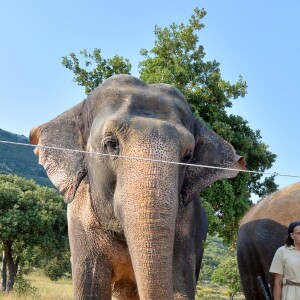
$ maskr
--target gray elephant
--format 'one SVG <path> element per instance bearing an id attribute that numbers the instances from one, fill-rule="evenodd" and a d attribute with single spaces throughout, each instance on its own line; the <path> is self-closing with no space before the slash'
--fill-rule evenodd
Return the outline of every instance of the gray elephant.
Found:
<path id="1" fill-rule="evenodd" d="M 207 231 L 207 219 L 197 195 L 199 191 L 220 179 L 235 176 L 239 171 L 187 166 L 186 163 L 243 169 L 245 165 L 244 159 L 236 155 L 233 147 L 193 117 L 187 102 L 177 89 L 165 84 L 147 85 L 138 79 L 128 75 L 117 75 L 108 79 L 97 88 L 81 103 L 62 114 L 53 120 L 32 130 L 30 136 L 31 143 L 38 145 L 35 151 L 51 180 L 59 189 L 68 203 L 68 220 L 74 294 L 76 299 L 111 299 L 112 295 L 118 299 L 194 299 L 196 283 L 203 254 L 202 243 Z M 76 152 L 46 148 L 41 146 L 55 147 L 78 150 Z M 166 162 L 184 163 L 174 164 Z"/>
<path id="2" fill-rule="evenodd" d="M 257 282 L 257 277 L 261 275 L 265 282 L 270 285 L 271 292 L 273 289 L 273 277 L 269 270 L 274 254 L 279 247 L 284 245 L 287 237 L 287 229 L 289 224 L 296 220 L 300 220 L 300 183 L 296 183 L 271 194 L 256 204 L 242 219 L 240 225 L 237 242 L 237 260 L 243 288 L 246 299 L 252 300 L 265 299 Z"/>

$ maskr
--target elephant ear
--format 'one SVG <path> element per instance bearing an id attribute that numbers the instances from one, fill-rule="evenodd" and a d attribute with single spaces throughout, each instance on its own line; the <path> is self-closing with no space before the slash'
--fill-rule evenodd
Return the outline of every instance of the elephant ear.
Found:
<path id="1" fill-rule="evenodd" d="M 78 152 L 78 150 L 84 150 L 85 146 L 85 140 L 84 136 L 85 128 L 82 117 L 83 111 L 85 101 L 67 111 L 49 122 L 32 129 L 30 133 L 30 143 L 39 146 L 34 149 L 35 154 L 39 156 L 39 162 L 45 169 L 49 178 L 52 182 L 60 191 L 63 195 L 67 203 L 70 203 L 73 199 L 80 183 L 87 173 L 84 153 Z"/>
<path id="2" fill-rule="evenodd" d="M 194 198 L 196 194 L 216 181 L 222 179 L 234 177 L 238 174 L 239 170 L 246 170 L 246 163 L 244 158 L 237 155 L 232 145 L 227 142 L 214 132 L 205 126 L 202 122 L 195 120 L 194 126 L 195 146 L 193 158 L 191 164 L 199 165 L 198 167 L 194 166 L 187 166 L 186 174 L 181 192 L 184 205 L 188 205 Z M 201 167 L 200 165 L 207 166 L 217 167 L 215 168 L 209 168 Z M 237 169 L 235 171 L 225 170 L 221 168 Z"/>

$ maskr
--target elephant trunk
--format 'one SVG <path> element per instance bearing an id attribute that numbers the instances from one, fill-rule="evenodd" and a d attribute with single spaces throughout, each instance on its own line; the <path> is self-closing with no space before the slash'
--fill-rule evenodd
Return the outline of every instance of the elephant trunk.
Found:
<path id="1" fill-rule="evenodd" d="M 137 282 L 140 299 L 173 299 L 172 267 L 175 230 L 175 222 L 178 209 L 178 184 L 174 174 L 177 174 L 176 167 L 166 167 L 159 163 L 144 162 L 140 170 L 141 172 L 136 173 L 131 169 L 132 173 L 138 174 L 138 176 L 130 176 L 131 183 L 117 190 L 122 193 L 122 202 L 119 216 L 122 224 L 127 241 Z"/>

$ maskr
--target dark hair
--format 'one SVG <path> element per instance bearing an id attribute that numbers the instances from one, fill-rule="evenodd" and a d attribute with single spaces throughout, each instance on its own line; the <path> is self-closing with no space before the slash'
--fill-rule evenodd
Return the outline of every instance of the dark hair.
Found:
<path id="1" fill-rule="evenodd" d="M 288 228 L 288 236 L 286 240 L 286 245 L 289 246 L 293 245 L 294 247 L 294 241 L 291 237 L 290 234 L 293 233 L 295 227 L 300 225 L 300 221 L 295 221 L 291 223 L 290 224 Z"/>

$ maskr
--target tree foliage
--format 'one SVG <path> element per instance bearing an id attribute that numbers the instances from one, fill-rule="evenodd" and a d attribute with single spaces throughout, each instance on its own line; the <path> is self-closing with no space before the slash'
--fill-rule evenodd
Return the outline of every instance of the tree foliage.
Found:
<path id="1" fill-rule="evenodd" d="M 114 75 L 123 73 L 124 74 L 130 74 L 131 68 L 132 67 L 128 59 L 116 55 L 111 59 L 106 59 L 102 58 L 101 54 L 101 50 L 99 48 L 95 48 L 93 53 L 87 53 L 86 49 L 79 52 L 85 58 L 84 68 L 80 67 L 80 62 L 75 53 L 70 53 L 69 56 L 64 56 L 62 59 L 62 64 L 69 70 L 73 71 L 74 75 L 74 80 L 78 85 L 86 87 L 85 88 L 86 95 L 87 94 L 97 87 L 102 81 Z M 94 65 L 97 66 L 94 68 L 90 68 Z"/>
<path id="2" fill-rule="evenodd" d="M 268 146 L 262 142 L 260 132 L 252 130 L 242 117 L 228 114 L 226 110 L 232 106 L 233 100 L 246 95 L 247 84 L 240 76 L 237 82 L 233 84 L 222 79 L 219 62 L 214 61 L 205 61 L 204 47 L 198 44 L 199 38 L 196 32 L 204 27 L 202 20 L 207 12 L 196 8 L 187 25 L 173 23 L 169 28 L 161 28 L 156 26 L 154 32 L 156 37 L 155 46 L 150 50 L 143 49 L 141 53 L 146 59 L 140 63 L 141 71 L 141 79 L 149 83 L 164 82 L 174 85 L 184 94 L 191 106 L 196 117 L 202 120 L 217 133 L 233 145 L 239 154 L 245 157 L 249 169 L 262 172 L 271 167 L 277 156 L 267 150 Z M 227 240 L 231 240 L 238 226 L 239 220 L 251 204 L 250 197 L 251 193 L 263 196 L 277 189 L 274 178 L 270 177 L 261 182 L 262 174 L 250 175 L 246 173 L 241 173 L 234 179 L 218 182 L 210 188 L 203 191 L 201 195 L 207 209 L 213 212 L 210 216 L 210 223 L 218 224 L 217 228 L 210 226 L 210 234 L 213 235 L 217 232 Z M 217 222 L 216 217 L 221 221 Z"/>
<path id="3" fill-rule="evenodd" d="M 218 267 L 222 261 L 223 260 L 228 256 L 228 246 L 223 243 L 222 239 L 218 238 L 219 237 L 213 236 L 214 237 L 208 235 L 205 245 L 204 244 L 205 249 L 202 262 L 200 275 L 199 279 L 201 283 L 204 283 L 211 282 L 211 278 L 213 273 Z"/>
<path id="4" fill-rule="evenodd" d="M 155 26 L 154 33 L 156 38 L 153 48 L 149 50 L 143 48 L 140 52 L 144 59 L 139 64 L 141 79 L 149 84 L 164 82 L 175 86 L 183 93 L 191 106 L 195 116 L 205 122 L 208 126 L 233 145 L 238 154 L 245 157 L 249 170 L 263 172 L 271 167 L 277 156 L 268 150 L 268 146 L 263 141 L 259 130 L 252 130 L 246 121 L 240 116 L 233 115 L 228 113 L 228 108 L 232 107 L 234 101 L 246 95 L 248 86 L 241 76 L 233 84 L 223 79 L 220 70 L 220 63 L 216 61 L 206 61 L 204 47 L 199 44 L 198 31 L 204 27 L 202 20 L 206 14 L 205 10 L 196 8 L 187 25 L 172 23 L 169 27 L 163 28 Z M 211 235 L 217 233 L 227 241 L 231 241 L 236 234 L 239 220 L 252 203 L 250 199 L 252 193 L 262 197 L 276 190 L 277 186 L 274 181 L 274 176 L 264 178 L 262 173 L 251 174 L 247 173 L 240 173 L 236 178 L 218 182 L 201 193 L 204 205 L 209 217 L 209 231 Z M 63 65 L 74 72 L 74 79 L 79 85 L 88 86 L 88 92 L 104 79 L 117 72 L 105 72 L 110 61 L 94 60 L 95 66 L 92 71 L 86 71 L 79 66 L 79 61 L 75 53 L 70 53 L 70 59 L 63 58 Z M 95 56 L 95 51 L 100 54 L 100 49 L 96 49 L 90 57 L 85 50 L 80 53 L 86 58 Z M 129 66 L 128 60 L 121 58 L 121 66 Z M 123 73 L 129 73 L 130 68 L 118 68 Z M 89 60 L 85 67 L 93 67 Z M 87 74 L 92 74 L 90 78 Z"/>
<path id="5" fill-rule="evenodd" d="M 61 197 L 55 189 L 45 187 L 41 187 L 33 181 L 13 175 L 0 175 L 0 249 L 2 249 L 4 254 L 3 261 L 7 268 L 3 268 L 2 277 L 6 277 L 6 280 L 2 280 L 2 289 L 8 291 L 12 290 L 16 274 L 21 270 L 25 271 L 30 264 L 30 259 L 33 263 L 35 257 L 44 268 L 55 256 L 61 256 L 60 251 L 64 251 L 68 248 L 66 210 Z M 5 273 L 7 270 L 7 277 Z"/>
<path id="6" fill-rule="evenodd" d="M 237 292 L 241 292 L 240 279 L 236 259 L 236 251 L 234 247 L 223 243 L 222 239 L 216 236 L 208 236 L 204 246 L 205 248 L 201 269 L 197 293 L 200 298 L 198 299 L 220 299 L 220 296 L 214 295 L 221 290 L 226 289 L 231 300 Z M 211 287 L 215 287 L 216 283 L 220 288 L 213 288 L 213 292 L 211 293 Z"/>
<path id="7" fill-rule="evenodd" d="M 230 299 L 234 298 L 235 293 L 240 292 L 242 291 L 240 283 L 240 277 L 237 264 L 236 256 L 230 256 L 223 260 L 218 267 L 213 273 L 211 278 L 213 279 L 211 280 L 221 286 L 227 286 L 229 290 L 229 295 Z"/>

